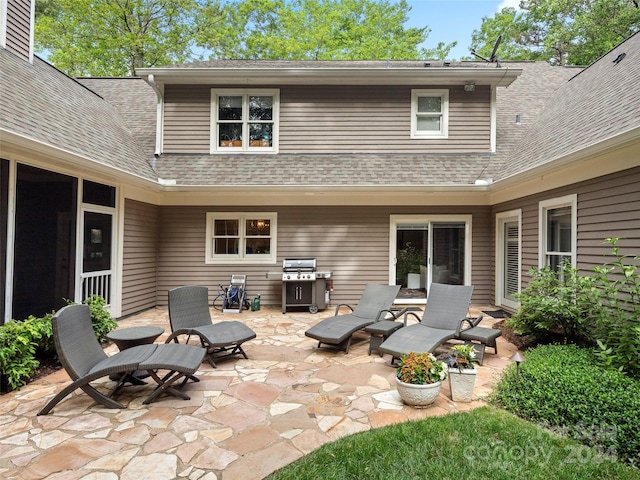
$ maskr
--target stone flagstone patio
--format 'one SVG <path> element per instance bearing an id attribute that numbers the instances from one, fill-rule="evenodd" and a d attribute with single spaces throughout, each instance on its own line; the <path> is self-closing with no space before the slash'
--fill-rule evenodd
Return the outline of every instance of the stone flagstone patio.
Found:
<path id="1" fill-rule="evenodd" d="M 184 391 L 192 398 L 187 401 L 164 396 L 149 406 L 141 403 L 153 386 L 126 386 L 116 398 L 129 406 L 123 410 L 104 409 L 79 390 L 58 404 L 50 415 L 37 417 L 37 413 L 53 395 L 70 381 L 64 369 L 0 397 L 0 474 L 7 479 L 163 480 L 184 478 L 191 480 L 258 480 L 327 443 L 343 436 L 395 423 L 472 409 L 485 404 L 484 400 L 516 349 L 502 338 L 498 339 L 499 355 L 487 352 L 477 378 L 473 402 L 464 404 L 452 402 L 447 381 L 435 405 L 425 409 L 415 409 L 402 404 L 393 385 L 394 370 L 389 364 L 390 356 L 367 355 L 368 335 L 356 334 L 349 354 L 331 349 L 317 349 L 315 341 L 304 336 L 304 330 L 334 313 L 330 308 L 315 315 L 305 312 L 288 312 L 283 315 L 279 308 L 264 308 L 259 311 L 233 314 L 211 311 L 215 321 L 229 319 L 242 321 L 256 331 L 257 338 L 244 344 L 249 360 L 236 357 L 220 361 L 216 370 L 205 362 L 197 373 L 201 381 L 187 384 Z M 155 308 L 119 321 L 119 327 L 154 325 L 164 327 L 165 333 L 156 341 L 161 342 L 169 335 L 167 308 Z M 490 326 L 496 320 L 486 316 L 481 325 Z M 476 307 L 470 313 L 477 314 L 488 307 Z M 110 344 L 106 353 L 115 353 L 117 348 Z M 113 383 L 104 378 L 105 388 Z"/>

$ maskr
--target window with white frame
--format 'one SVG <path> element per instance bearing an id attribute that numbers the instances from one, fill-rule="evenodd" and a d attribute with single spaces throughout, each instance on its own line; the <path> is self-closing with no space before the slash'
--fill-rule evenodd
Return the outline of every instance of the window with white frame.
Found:
<path id="1" fill-rule="evenodd" d="M 211 146 L 212 152 L 272 152 L 277 150 L 278 138 L 279 90 L 275 89 L 212 89 L 211 93 L 212 109 L 212 119 Z"/>
<path id="2" fill-rule="evenodd" d="M 539 263 L 540 268 L 548 266 L 555 270 L 565 261 L 569 261 L 572 266 L 576 267 L 577 233 L 577 195 L 567 196 L 540 202 L 539 221 L 539 244 L 541 253 Z"/>
<path id="3" fill-rule="evenodd" d="M 449 90 L 443 90 L 429 89 L 427 90 L 412 90 L 411 115 L 411 138 L 446 138 L 448 135 Z"/>
<path id="4" fill-rule="evenodd" d="M 277 214 L 273 212 L 208 212 L 206 218 L 207 243 L 206 248 L 206 263 L 275 263 L 277 256 L 276 248 Z"/>

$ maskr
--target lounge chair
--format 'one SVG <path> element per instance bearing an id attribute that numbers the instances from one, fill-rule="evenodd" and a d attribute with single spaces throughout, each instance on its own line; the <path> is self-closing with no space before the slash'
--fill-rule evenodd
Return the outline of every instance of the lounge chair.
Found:
<path id="1" fill-rule="evenodd" d="M 190 398 L 173 386 L 177 380 L 183 379 L 181 388 L 189 378 L 198 381 L 193 375 L 201 364 L 206 351 L 199 347 L 183 345 L 165 345 L 149 344 L 132 347 L 110 356 L 106 355 L 96 338 L 92 325 L 88 304 L 63 306 L 54 316 L 52 320 L 53 335 L 57 354 L 62 365 L 73 381 L 47 403 L 37 415 L 44 415 L 50 412 L 52 408 L 73 391 L 80 388 L 97 402 L 108 408 L 127 408 L 124 404 L 118 402 L 111 397 L 123 386 L 130 374 L 138 370 L 146 370 L 158 385 L 143 403 L 148 404 L 163 393 L 169 393 L 184 399 Z M 115 386 L 108 395 L 101 393 L 90 382 L 113 374 L 117 378 Z M 157 370 L 166 370 L 170 371 L 163 378 L 158 375 Z"/>
<path id="2" fill-rule="evenodd" d="M 395 359 L 409 352 L 434 352 L 437 347 L 448 340 L 457 337 L 466 323 L 472 325 L 471 321 L 467 316 L 473 290 L 473 286 L 449 285 L 432 283 L 423 315 L 421 319 L 413 312 L 406 312 L 404 318 L 404 327 L 394 332 L 378 347 L 380 352 L 391 354 Z M 416 318 L 420 322 L 407 326 L 407 322 L 410 315 Z"/>
<path id="3" fill-rule="evenodd" d="M 169 315 L 172 334 L 167 338 L 166 343 L 173 341 L 179 343 L 180 337 L 187 335 L 186 342 L 193 336 L 197 336 L 207 351 L 207 358 L 211 365 L 216 368 L 214 359 L 218 359 L 233 355 L 242 354 L 244 358 L 248 358 L 241 344 L 256 337 L 256 332 L 239 321 L 221 321 L 216 323 L 212 322 L 208 301 L 208 288 L 204 286 L 182 286 L 170 290 L 168 296 Z"/>
<path id="4" fill-rule="evenodd" d="M 360 330 L 377 321 L 381 320 L 389 314 L 395 318 L 403 312 L 395 313 L 390 310 L 397 296 L 401 286 L 368 284 L 365 289 L 358 304 L 355 309 L 349 305 L 343 304 L 337 305 L 334 316 L 323 320 L 305 332 L 306 336 L 318 340 L 318 348 L 323 344 L 343 350 L 348 354 L 352 336 L 356 331 Z M 340 315 L 338 310 L 343 306 L 349 308 L 352 313 Z"/>

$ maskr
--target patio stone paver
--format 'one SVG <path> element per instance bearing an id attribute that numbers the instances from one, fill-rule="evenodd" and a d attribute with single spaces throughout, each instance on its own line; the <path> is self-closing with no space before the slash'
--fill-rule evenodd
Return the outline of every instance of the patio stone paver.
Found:
<path id="1" fill-rule="evenodd" d="M 304 330 L 334 312 L 328 309 L 316 315 L 295 311 L 282 315 L 280 308 L 264 308 L 256 312 L 245 311 L 241 314 L 212 313 L 216 320 L 241 320 L 257 332 L 257 338 L 244 344 L 249 360 L 238 357 L 219 361 L 216 370 L 204 362 L 197 374 L 200 382 L 186 384 L 185 389 L 191 400 L 163 397 L 150 405 L 141 404 L 152 385 L 124 388 L 117 398 L 129 407 L 124 410 L 110 410 L 97 405 L 83 392 L 75 392 L 57 405 L 51 414 L 39 418 L 36 414 L 52 396 L 70 382 L 66 372 L 58 371 L 19 390 L 0 397 L 0 477 L 19 480 L 34 479 L 134 480 L 183 478 L 193 480 L 258 480 L 328 442 L 347 435 L 400 422 L 472 409 L 485 404 L 483 397 L 488 394 L 516 349 L 502 338 L 498 339 L 499 356 L 487 352 L 477 377 L 473 401 L 467 404 L 452 402 L 446 381 L 437 402 L 429 408 L 417 409 L 403 405 L 395 389 L 393 375 L 388 356 L 367 355 L 368 337 L 357 333 L 348 355 L 333 349 L 317 349 L 315 341 L 304 336 Z M 156 325 L 166 329 L 159 343 L 169 335 L 167 308 L 157 308 L 120 320 L 120 327 Z M 482 324 L 489 327 L 495 320 L 487 316 Z M 112 384 L 108 379 L 100 379 L 105 389 Z M 110 344 L 106 352 L 115 353 L 117 348 Z"/>

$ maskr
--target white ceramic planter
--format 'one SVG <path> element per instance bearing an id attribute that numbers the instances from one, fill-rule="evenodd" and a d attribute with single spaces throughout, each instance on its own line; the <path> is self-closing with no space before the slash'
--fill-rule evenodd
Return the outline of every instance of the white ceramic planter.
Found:
<path id="1" fill-rule="evenodd" d="M 404 403 L 416 407 L 425 407 L 434 403 L 440 392 L 442 381 L 431 384 L 421 385 L 410 384 L 402 382 L 396 377 L 396 382 L 397 390 Z"/>
<path id="2" fill-rule="evenodd" d="M 452 400 L 458 402 L 471 402 L 474 388 L 477 371 L 477 369 L 465 369 L 459 370 L 456 368 L 449 368 L 448 375 L 450 386 Z"/>

